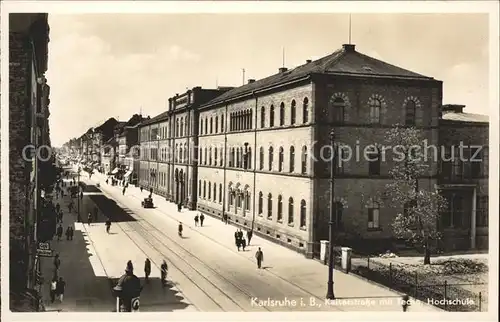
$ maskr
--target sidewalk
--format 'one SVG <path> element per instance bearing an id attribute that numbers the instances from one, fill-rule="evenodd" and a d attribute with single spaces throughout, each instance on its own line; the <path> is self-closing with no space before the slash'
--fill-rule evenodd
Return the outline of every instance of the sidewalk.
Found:
<path id="1" fill-rule="evenodd" d="M 248 252 L 239 252 L 235 249 L 233 236 L 236 229 L 234 226 L 225 224 L 219 219 L 206 215 L 203 227 L 194 227 L 193 218 L 197 212 L 184 209 L 179 213 L 175 204 L 166 201 L 164 197 L 152 195 L 156 209 L 149 212 L 147 220 L 154 220 L 160 230 L 160 225 L 172 224 L 168 220 L 182 221 L 184 226 L 186 235 L 199 234 L 237 254 L 247 259 L 250 265 L 255 265 L 254 254 L 257 246 L 262 248 L 264 255 L 264 264 L 266 272 L 279 277 L 283 280 L 292 282 L 320 298 L 324 298 L 326 293 L 328 267 L 316 261 L 307 259 L 302 255 L 258 236 L 254 235 Z M 334 270 L 335 294 L 338 300 L 337 304 L 345 311 L 401 311 L 400 299 L 401 294 L 352 274 L 347 274 Z M 104 183 L 106 176 L 97 174 L 92 180 L 100 183 L 104 192 L 109 193 L 120 202 L 138 205 L 150 193 L 146 191 L 140 192 L 139 188 L 130 185 L 123 197 L 120 186 L 113 187 Z M 441 310 L 433 306 L 420 302 L 415 302 L 409 309 L 414 312 L 433 312 Z"/>
<path id="2" fill-rule="evenodd" d="M 56 299 L 54 303 L 50 303 L 50 283 L 54 271 L 53 258 L 41 257 L 42 273 L 44 280 L 42 287 L 42 295 L 47 311 L 58 310 L 76 312 L 111 312 L 114 307 L 114 299 L 111 293 L 110 284 L 106 275 L 99 264 L 99 259 L 89 240 L 86 232 L 83 228 L 81 223 L 76 223 L 76 212 L 68 213 L 67 208 L 70 198 L 69 196 L 53 200 L 55 203 L 59 203 L 63 212 L 63 224 L 64 232 L 68 226 L 73 226 L 74 230 L 74 235 L 73 240 L 66 240 L 65 234 L 59 242 L 56 236 L 50 243 L 54 253 L 60 255 L 61 265 L 59 269 L 59 275 L 66 281 L 66 285 L 63 303 L 61 303 Z"/>

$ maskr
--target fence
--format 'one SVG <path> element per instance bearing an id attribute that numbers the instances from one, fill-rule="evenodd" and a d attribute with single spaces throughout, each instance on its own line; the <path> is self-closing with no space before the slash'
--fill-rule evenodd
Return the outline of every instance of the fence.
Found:
<path id="1" fill-rule="evenodd" d="M 448 282 L 445 275 L 429 274 L 420 274 L 406 270 L 391 263 L 388 264 L 382 263 L 375 258 L 365 257 L 357 257 L 351 259 L 351 272 L 388 287 L 411 296 L 426 303 L 433 305 L 448 311 L 459 311 L 463 312 L 480 311 L 487 311 L 487 283 L 462 283 Z M 481 289 L 481 291 L 470 290 L 466 288 L 472 288 Z M 450 275 L 448 279 L 454 279 Z"/>

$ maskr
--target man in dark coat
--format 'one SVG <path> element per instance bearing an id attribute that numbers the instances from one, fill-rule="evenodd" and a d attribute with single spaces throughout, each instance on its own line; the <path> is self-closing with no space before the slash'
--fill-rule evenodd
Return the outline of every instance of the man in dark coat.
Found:
<path id="1" fill-rule="evenodd" d="M 253 231 L 252 230 L 248 230 L 247 233 L 248 245 L 250 245 L 251 239 L 253 235 Z"/>
<path id="2" fill-rule="evenodd" d="M 145 273 L 145 280 L 148 281 L 149 281 L 149 276 L 151 272 L 151 263 L 148 257 L 145 261 L 144 271 Z"/>
<path id="3" fill-rule="evenodd" d="M 263 253 L 260 247 L 259 246 L 258 250 L 255 255 L 257 261 L 257 265 L 260 270 L 261 266 L 261 265 L 263 261 Z"/>
<path id="4" fill-rule="evenodd" d="M 200 225 L 203 226 L 203 223 L 205 218 L 202 212 L 200 215 Z"/>
<path id="5" fill-rule="evenodd" d="M 58 240 L 59 241 L 60 241 L 63 234 L 63 229 L 62 225 L 59 225 L 57 229 L 56 233 Z"/>
<path id="6" fill-rule="evenodd" d="M 139 296 L 142 289 L 139 278 L 133 274 L 133 266 L 131 261 L 129 260 L 126 267 L 125 274 L 120 277 L 117 284 L 113 289 L 115 293 L 120 299 L 120 309 L 126 312 L 132 312 L 131 303 L 132 299 Z"/>

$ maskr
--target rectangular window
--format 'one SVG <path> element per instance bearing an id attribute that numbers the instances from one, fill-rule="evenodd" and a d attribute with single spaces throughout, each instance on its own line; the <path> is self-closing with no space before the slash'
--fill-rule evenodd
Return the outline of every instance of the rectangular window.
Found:
<path id="1" fill-rule="evenodd" d="M 377 208 L 372 208 L 368 209 L 368 228 L 371 229 L 375 229 L 379 228 L 379 209 Z"/>

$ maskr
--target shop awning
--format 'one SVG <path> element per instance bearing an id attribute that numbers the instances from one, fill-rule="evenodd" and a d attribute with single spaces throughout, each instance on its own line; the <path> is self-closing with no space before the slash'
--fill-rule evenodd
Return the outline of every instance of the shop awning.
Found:
<path id="1" fill-rule="evenodd" d="M 129 175 L 133 172 L 131 171 L 130 170 L 126 172 L 124 176 L 125 177 L 131 176 Z"/>
<path id="2" fill-rule="evenodd" d="M 114 170 L 110 173 L 112 174 L 116 174 L 117 173 L 119 169 L 118 168 L 114 168 Z"/>

